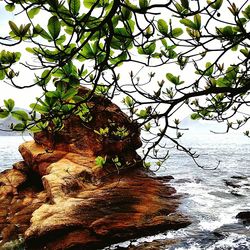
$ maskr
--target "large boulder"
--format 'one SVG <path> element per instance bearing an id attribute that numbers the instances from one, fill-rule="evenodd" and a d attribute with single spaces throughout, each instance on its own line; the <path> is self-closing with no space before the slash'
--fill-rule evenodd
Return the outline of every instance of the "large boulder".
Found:
<path id="1" fill-rule="evenodd" d="M 114 154 L 118 155 L 125 152 L 133 152 L 141 146 L 140 133 L 138 125 L 130 120 L 127 115 L 121 111 L 119 107 L 103 96 L 93 95 L 91 99 L 86 104 L 90 111 L 89 115 L 92 118 L 87 122 L 81 119 L 79 115 L 71 115 L 69 119 L 64 120 L 64 126 L 62 130 L 58 131 L 51 135 L 50 131 L 46 131 L 34 134 L 35 141 L 48 149 L 63 149 L 67 148 L 67 151 L 75 152 L 79 152 L 83 151 L 91 155 L 109 154 Z M 119 137 L 115 132 L 122 127 L 127 130 L 128 135 L 123 138 Z M 83 97 L 87 95 L 90 90 L 81 86 L 78 90 L 78 95 Z M 98 131 L 102 128 L 109 128 L 108 136 L 101 137 L 96 131 Z"/>
<path id="2" fill-rule="evenodd" d="M 35 134 L 33 141 L 23 143 L 19 149 L 24 161 L 14 165 L 14 168 L 0 174 L 0 192 L 1 196 L 0 215 L 0 229 L 2 237 L 2 244 L 10 240 L 16 239 L 21 235 L 24 239 L 25 249 L 54 249 L 95 249 L 116 242 L 169 229 L 176 229 L 189 225 L 190 220 L 177 211 L 180 201 L 180 195 L 176 194 L 175 189 L 168 184 L 170 177 L 158 178 L 143 168 L 140 159 L 135 150 L 141 145 L 138 126 L 132 122 L 118 107 L 103 97 L 94 96 L 90 101 L 92 120 L 86 125 L 78 116 L 73 115 L 64 121 L 64 128 L 53 135 L 46 131 Z M 120 137 L 114 136 L 110 133 L 102 139 L 96 131 L 109 126 L 112 122 L 111 131 L 123 126 L 128 132 L 128 136 Z M 96 157 L 99 155 L 107 157 L 107 163 L 102 167 L 96 164 Z M 82 95 L 86 94 L 86 89 L 81 88 L 78 92 Z M 119 164 L 114 164 L 113 157 L 119 158 Z"/>

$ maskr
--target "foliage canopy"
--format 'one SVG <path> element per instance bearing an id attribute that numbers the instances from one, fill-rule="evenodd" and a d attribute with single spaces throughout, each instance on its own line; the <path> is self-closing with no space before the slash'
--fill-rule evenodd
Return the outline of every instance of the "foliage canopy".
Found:
<path id="1" fill-rule="evenodd" d="M 12 99 L 5 100 L 0 113 L 0 119 L 11 115 L 19 122 L 10 128 L 19 131 L 28 130 L 35 132 L 48 128 L 49 123 L 54 123 L 52 134 L 62 128 L 63 120 L 72 113 L 78 115 L 86 124 L 91 118 L 91 111 L 87 104 L 93 94 L 103 95 L 111 99 L 120 94 L 131 118 L 138 123 L 143 131 L 144 157 L 157 159 L 159 167 L 168 154 L 158 155 L 158 149 L 165 146 L 164 137 L 174 143 L 178 149 L 183 150 L 195 159 L 197 155 L 181 145 L 178 140 L 182 135 L 180 121 L 176 116 L 185 106 L 192 110 L 191 118 L 223 121 L 227 121 L 227 129 L 237 129 L 245 124 L 250 117 L 244 110 L 249 104 L 249 92 L 250 88 L 249 73 L 250 46 L 249 42 L 250 8 L 248 1 L 214 0 L 201 1 L 193 0 L 170 0 L 166 1 L 148 0 L 69 0 L 65 1 L 55 0 L 3 0 L 6 11 L 12 11 L 24 17 L 24 23 L 9 21 L 9 36 L 0 36 L 0 44 L 5 47 L 0 53 L 0 79 L 17 88 L 28 88 L 39 85 L 43 92 L 30 106 L 32 110 L 28 113 L 14 108 L 15 104 Z M 24 85 L 18 83 L 18 72 L 14 69 L 18 62 L 25 68 L 34 72 L 34 82 Z M 13 52 L 19 44 L 24 44 L 33 59 L 28 62 L 22 61 L 21 52 Z M 85 97 L 79 97 L 77 89 L 80 84 L 91 89 Z M 105 127 L 96 132 L 105 134 Z M 117 132 L 124 136 L 126 129 Z M 249 131 L 244 132 L 249 137 Z"/>

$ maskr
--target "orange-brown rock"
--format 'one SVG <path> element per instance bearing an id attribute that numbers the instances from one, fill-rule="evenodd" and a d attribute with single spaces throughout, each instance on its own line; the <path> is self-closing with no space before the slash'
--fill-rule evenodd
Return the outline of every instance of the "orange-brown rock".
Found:
<path id="1" fill-rule="evenodd" d="M 19 234 L 23 234 L 30 225 L 30 221 L 32 213 L 46 201 L 46 193 L 41 190 L 41 186 L 37 183 L 33 183 L 36 181 L 36 177 L 32 175 L 32 181 L 30 174 L 23 168 L 24 164 L 19 162 L 18 167 L 23 166 L 19 170 L 15 169 L 6 170 L 0 174 L 0 227 L 2 243 L 17 238 Z"/>
<path id="2" fill-rule="evenodd" d="M 180 202 L 180 197 L 168 183 L 170 177 L 162 178 L 157 178 L 142 168 L 139 157 L 134 149 L 140 147 L 139 132 L 137 125 L 130 122 L 129 118 L 115 105 L 102 97 L 95 96 L 88 102 L 92 109 L 92 120 L 87 126 L 77 116 L 73 115 L 64 121 L 64 128 L 52 137 L 47 131 L 35 135 L 35 141 L 25 142 L 19 148 L 24 161 L 14 165 L 13 169 L 0 173 L 0 231 L 3 240 L 2 244 L 9 240 L 16 239 L 18 235 L 23 235 L 26 249 L 51 249 L 55 250 L 68 249 L 96 249 L 120 241 L 165 230 L 182 228 L 190 223 L 186 217 L 176 211 Z M 99 135 L 93 131 L 109 126 L 111 121 L 116 126 L 124 126 L 129 132 L 129 136 L 119 138 L 111 136 L 100 139 Z M 98 154 L 107 155 L 107 165 L 102 168 L 96 165 L 96 158 Z M 117 155 L 123 166 L 113 166 L 111 158 Z M 86 93 L 87 89 L 79 89 L 81 96 Z"/>
<path id="3" fill-rule="evenodd" d="M 91 120 L 87 123 L 81 120 L 79 116 L 73 114 L 70 119 L 64 120 L 64 128 L 52 135 L 47 131 L 36 133 L 34 136 L 35 141 L 48 149 L 64 149 L 67 151 L 79 153 L 83 150 L 90 155 L 111 154 L 118 155 L 125 152 L 132 152 L 141 146 L 139 129 L 136 123 L 133 123 L 126 114 L 121 111 L 119 107 L 106 98 L 94 94 L 87 104 L 90 110 Z M 122 139 L 111 133 L 121 126 L 125 127 L 129 133 L 129 135 Z M 100 128 L 105 128 L 109 126 L 110 132 L 108 137 L 101 138 L 95 131 L 99 131 Z M 78 95 L 83 96 L 87 95 L 90 90 L 81 86 L 78 91 Z"/>
<path id="4" fill-rule="evenodd" d="M 1 217 L 3 221 L 1 228 L 3 241 L 14 239 L 19 233 L 24 235 L 27 249 L 95 249 L 111 243 L 168 229 L 176 229 L 188 225 L 190 220 L 175 211 L 180 201 L 174 189 L 167 184 L 169 178 L 156 178 L 150 175 L 140 168 L 134 168 L 129 170 L 111 173 L 97 167 L 95 163 L 95 157 L 80 155 L 74 153 L 48 152 L 34 142 L 25 142 L 21 147 L 23 155 L 29 155 L 33 149 L 33 158 L 40 157 L 47 162 L 51 161 L 47 167 L 42 179 L 44 190 L 31 189 L 31 183 L 26 168 L 22 169 L 19 163 L 14 167 L 18 169 L 8 170 L 1 174 L 1 185 L 0 189 L 2 200 L 9 205 L 1 206 Z M 61 158 L 53 157 L 53 153 L 56 156 L 60 154 Z"/>

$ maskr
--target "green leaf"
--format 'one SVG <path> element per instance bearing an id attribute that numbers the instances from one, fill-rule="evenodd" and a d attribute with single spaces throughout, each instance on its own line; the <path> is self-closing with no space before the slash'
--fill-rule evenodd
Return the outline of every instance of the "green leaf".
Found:
<path id="1" fill-rule="evenodd" d="M 201 18 L 200 14 L 196 14 L 194 17 L 194 23 L 196 27 L 196 30 L 200 30 L 201 26 Z"/>
<path id="2" fill-rule="evenodd" d="M 148 7 L 149 5 L 149 4 L 148 0 L 139 0 L 139 5 L 141 9 L 144 9 Z"/>
<path id="3" fill-rule="evenodd" d="M 129 20 L 127 21 L 129 25 L 129 29 L 131 33 L 134 32 L 135 25 L 135 21 L 131 20 Z M 130 34 L 130 33 L 129 32 L 129 34 Z"/>
<path id="4" fill-rule="evenodd" d="M 223 0 L 207 0 L 207 2 L 209 5 L 210 3 L 212 8 L 217 10 L 222 6 Z M 214 4 L 211 4 L 212 3 Z"/>
<path id="5" fill-rule="evenodd" d="M 99 156 L 97 157 L 96 157 L 95 161 L 97 166 L 102 168 L 105 164 L 106 162 L 106 155 L 105 157 Z"/>
<path id="6" fill-rule="evenodd" d="M 223 77 L 218 78 L 215 82 L 216 86 L 221 87 L 229 87 L 231 85 L 231 81 L 229 81 L 225 78 Z"/>
<path id="7" fill-rule="evenodd" d="M 233 51 L 237 51 L 239 46 L 238 44 L 234 46 L 233 46 L 231 50 Z"/>
<path id="8" fill-rule="evenodd" d="M 151 123 L 148 123 L 144 125 L 144 127 L 146 131 L 150 131 L 151 127 L 152 127 Z"/>
<path id="9" fill-rule="evenodd" d="M 122 53 L 117 56 L 117 57 L 110 59 L 110 61 L 112 64 L 116 64 L 117 66 L 120 65 L 118 66 L 122 65 L 122 62 L 127 59 L 127 54 L 126 52 L 122 52 Z"/>
<path id="10" fill-rule="evenodd" d="M 51 78 L 51 73 L 50 75 L 51 71 L 49 70 L 44 70 L 41 76 L 41 79 L 43 83 L 43 85 L 48 83 L 49 82 Z"/>
<path id="11" fill-rule="evenodd" d="M 16 36 L 20 36 L 20 31 L 16 24 L 14 22 L 10 21 L 9 20 L 9 25 L 11 29 Z"/>
<path id="12" fill-rule="evenodd" d="M 126 96 L 123 101 L 124 101 L 124 102 L 128 107 L 132 107 L 134 102 L 133 103 L 133 99 L 131 97 L 127 96 Z"/>
<path id="13" fill-rule="evenodd" d="M 47 113 L 49 112 L 49 108 L 47 106 L 43 106 L 36 103 L 32 103 L 31 105 L 30 103 L 30 108 L 35 111 L 39 112 L 41 114 Z"/>
<path id="14" fill-rule="evenodd" d="M 128 8 L 124 7 L 122 7 L 121 12 L 122 12 L 122 16 L 123 20 L 127 20 L 131 19 L 132 15 L 132 13 Z M 113 23 L 113 20 L 112 21 Z"/>
<path id="15" fill-rule="evenodd" d="M 160 19 L 159 19 L 157 23 L 157 26 L 161 34 L 164 34 L 162 35 L 167 36 L 168 34 L 168 24 L 164 21 L 166 20 Z"/>
<path id="16" fill-rule="evenodd" d="M 84 0 L 83 2 L 85 7 L 90 9 L 96 2 L 96 0 Z"/>
<path id="17" fill-rule="evenodd" d="M 236 20 L 237 25 L 240 27 L 244 26 L 247 22 L 247 19 L 245 18 L 240 18 Z"/>
<path id="18" fill-rule="evenodd" d="M 235 81 L 239 70 L 239 68 L 235 66 L 231 66 L 229 67 L 228 67 L 226 71 L 226 75 L 225 79 L 228 79 L 226 80 L 233 82 L 231 81 Z"/>
<path id="19" fill-rule="evenodd" d="M 27 33 L 31 25 L 31 23 L 30 23 L 26 25 L 21 29 L 20 30 L 20 36 L 24 37 Z"/>
<path id="20" fill-rule="evenodd" d="M 175 80 L 178 79 L 171 73 L 167 73 L 166 76 L 167 79 L 171 82 L 175 84 L 179 81 Z"/>
<path id="21" fill-rule="evenodd" d="M 89 43 L 86 43 L 81 51 L 80 55 L 84 57 L 84 59 L 89 59 L 94 58 L 95 55 L 92 49 L 92 48 Z"/>
<path id="22" fill-rule="evenodd" d="M 173 49 L 169 49 L 168 54 L 168 58 L 173 59 L 177 57 L 177 54 Z"/>
<path id="23" fill-rule="evenodd" d="M 149 162 L 147 162 L 143 161 L 143 164 L 144 168 L 149 169 L 151 167 L 151 163 Z"/>
<path id="24" fill-rule="evenodd" d="M 26 126 L 24 125 L 26 124 L 20 123 L 19 123 L 15 125 L 13 129 L 15 131 L 24 131 Z"/>
<path id="25" fill-rule="evenodd" d="M 12 111 L 11 114 L 16 120 L 25 121 L 29 120 L 29 116 L 28 115 L 25 111 L 19 110 L 14 110 L 16 111 Z"/>
<path id="26" fill-rule="evenodd" d="M 0 80 L 3 80 L 5 78 L 5 74 L 6 75 L 4 70 L 0 70 Z"/>
<path id="27" fill-rule="evenodd" d="M 9 100 L 4 100 L 4 102 L 5 106 L 10 113 L 13 109 L 15 105 L 15 103 L 13 99 L 7 99 Z"/>
<path id="28" fill-rule="evenodd" d="M 45 39 L 49 41 L 52 39 L 50 35 L 39 25 L 39 24 L 35 26 L 33 32 L 34 35 L 38 34 L 39 35 Z"/>
<path id="29" fill-rule="evenodd" d="M 149 115 L 147 110 L 145 109 L 141 110 L 140 110 L 139 114 L 138 112 L 137 114 L 140 118 L 145 119 L 149 116 L 147 115 Z"/>
<path id="30" fill-rule="evenodd" d="M 56 44 L 59 45 L 60 45 L 65 42 L 66 38 L 66 37 L 65 33 L 64 35 L 62 35 L 57 39 L 56 40 Z"/>
<path id="31" fill-rule="evenodd" d="M 171 33 L 170 35 L 175 38 L 181 36 L 183 34 L 183 30 L 180 28 L 174 28 Z"/>
<path id="32" fill-rule="evenodd" d="M 34 126 L 30 128 L 29 131 L 33 133 L 37 133 L 43 131 L 43 128 L 39 126 Z"/>
<path id="33" fill-rule="evenodd" d="M 250 56 L 249 55 L 249 52 L 247 48 L 243 48 L 245 49 L 240 49 L 240 52 L 246 57 Z"/>
<path id="34" fill-rule="evenodd" d="M 14 11 L 15 9 L 15 5 L 13 4 L 7 4 L 5 7 L 6 10 L 10 12 Z"/>
<path id="35" fill-rule="evenodd" d="M 40 12 L 40 7 L 37 7 L 33 8 L 28 11 L 28 15 L 30 19 L 33 19 L 35 16 L 36 15 Z"/>
<path id="36" fill-rule="evenodd" d="M 0 112 L 0 119 L 3 119 L 8 117 L 10 113 L 9 112 L 9 111 L 5 109 L 1 109 Z"/>
<path id="37" fill-rule="evenodd" d="M 48 27 L 47 25 L 50 35 L 51 35 L 53 39 L 55 39 L 59 36 L 61 28 L 61 25 L 57 17 L 56 16 L 52 16 L 49 20 L 48 23 Z"/>
<path id="38" fill-rule="evenodd" d="M 46 129 L 46 126 L 47 128 L 49 124 L 48 120 L 47 122 L 41 122 L 35 123 L 37 124 L 29 129 L 29 130 L 34 133 L 42 131 Z"/>
<path id="39" fill-rule="evenodd" d="M 189 9 L 189 0 L 181 0 L 181 4 L 185 9 Z"/>
<path id="40" fill-rule="evenodd" d="M 194 114 L 191 114 L 191 119 L 194 120 L 200 119 L 202 117 L 198 114 L 196 113 L 192 113 Z"/>
<path id="41" fill-rule="evenodd" d="M 70 11 L 74 16 L 78 15 L 80 8 L 81 4 L 80 0 L 68 0 L 69 8 Z"/>
<path id="42" fill-rule="evenodd" d="M 156 47 L 156 43 L 154 42 L 153 42 L 149 44 L 144 47 L 145 48 L 139 47 L 138 49 L 138 53 L 140 54 L 144 54 L 149 55 L 153 54 L 153 51 L 154 53 Z"/>
<path id="43" fill-rule="evenodd" d="M 181 18 L 180 23 L 181 23 L 188 27 L 192 29 L 196 29 L 196 24 L 192 22 L 192 21 L 186 18 L 182 19 Z"/>
<path id="44" fill-rule="evenodd" d="M 52 98 L 56 98 L 56 99 L 61 97 L 61 92 L 57 91 L 48 91 L 48 93 L 47 91 L 45 95 L 46 97 L 51 99 Z"/>
<path id="45" fill-rule="evenodd" d="M 79 102 L 83 102 L 84 100 L 84 98 L 80 96 L 76 95 L 71 99 L 75 100 L 73 101 L 77 103 Z"/>
<path id="46" fill-rule="evenodd" d="M 166 39 L 161 39 L 161 41 L 162 45 L 166 48 L 164 49 L 168 49 L 168 47 Z"/>
<path id="47" fill-rule="evenodd" d="M 180 76 L 175 76 L 171 73 L 167 73 L 166 76 L 167 79 L 171 82 L 176 85 L 180 85 L 180 84 L 184 83 L 184 81 L 180 81 Z"/>
<path id="48" fill-rule="evenodd" d="M 70 88 L 65 94 L 63 94 L 62 98 L 65 100 L 69 100 L 73 98 L 78 92 L 78 90 L 74 88 Z"/>
<path id="49" fill-rule="evenodd" d="M 211 62 L 207 62 L 205 66 L 206 66 L 206 69 L 204 75 L 207 76 L 211 76 L 213 74 L 214 66 L 213 67 Z"/>
<path id="50" fill-rule="evenodd" d="M 230 37 L 234 35 L 233 27 L 231 26 L 225 26 L 222 30 L 223 35 L 225 36 L 229 36 Z"/>
<path id="51" fill-rule="evenodd" d="M 250 6 L 249 4 L 243 12 L 242 10 L 242 13 L 246 19 L 250 20 Z"/>

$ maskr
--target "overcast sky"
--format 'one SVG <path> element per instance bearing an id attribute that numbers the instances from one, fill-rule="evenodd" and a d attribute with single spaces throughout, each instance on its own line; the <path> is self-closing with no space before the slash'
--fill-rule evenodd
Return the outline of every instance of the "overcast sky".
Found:
<path id="1" fill-rule="evenodd" d="M 38 88 L 34 89 L 26 89 L 20 90 L 13 87 L 9 85 L 2 81 L 1 80 L 0 99 L 0 105 L 2 105 L 4 99 L 13 98 L 15 101 L 17 106 L 20 107 L 28 107 L 28 106 L 34 99 L 34 94 L 39 90 Z M 13 20 L 18 21 L 18 18 L 16 17 L 11 13 L 6 11 L 4 7 L 4 4 L 1 0 L 0 5 L 0 36 L 2 37 L 8 35 L 9 26 L 8 23 L 9 20 Z M 28 82 L 32 83 L 33 81 L 33 74 L 29 70 L 17 65 L 18 66 L 15 66 L 16 69 L 20 69 L 20 74 L 19 81 Z M 17 48 L 19 49 L 1 46 L 0 45 L 0 50 L 7 49 L 5 50 L 21 51 L 24 55 L 25 49 L 24 50 L 25 45 L 24 44 L 20 46 Z M 22 22 L 25 23 L 27 22 Z"/>

